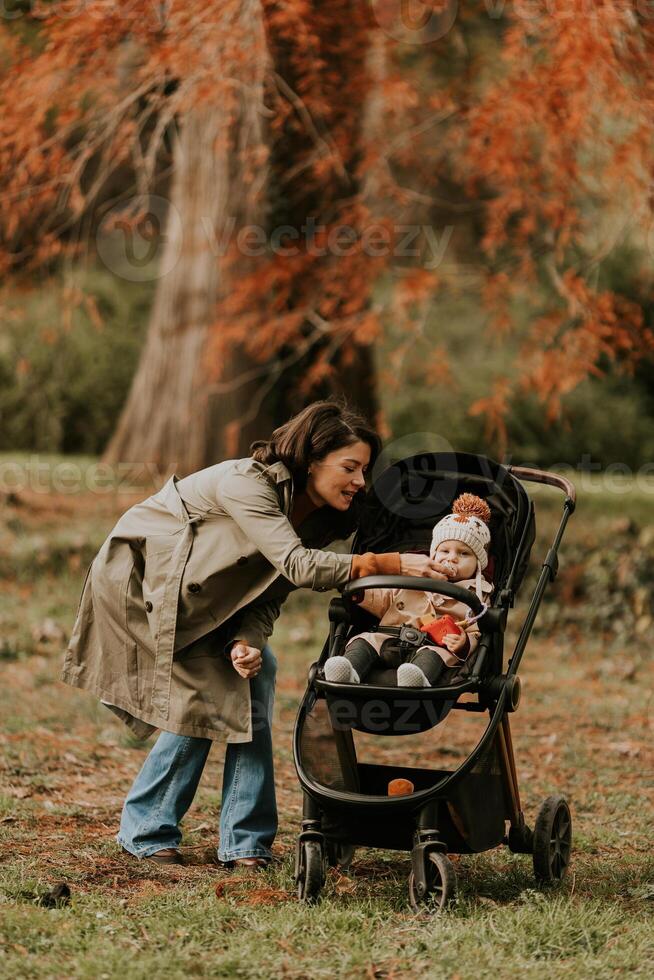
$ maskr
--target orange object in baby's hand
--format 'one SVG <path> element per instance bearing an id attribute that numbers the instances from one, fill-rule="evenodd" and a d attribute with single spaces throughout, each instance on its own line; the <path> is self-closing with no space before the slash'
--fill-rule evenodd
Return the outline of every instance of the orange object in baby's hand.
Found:
<path id="1" fill-rule="evenodd" d="M 421 627 L 423 631 L 436 643 L 441 645 L 445 636 L 449 634 L 460 635 L 463 631 L 457 624 L 451 615 L 445 615 Z"/>
<path id="2" fill-rule="evenodd" d="M 397 778 L 390 781 L 388 785 L 388 795 L 391 796 L 408 795 L 414 792 L 414 785 L 410 780 L 403 778 Z"/>

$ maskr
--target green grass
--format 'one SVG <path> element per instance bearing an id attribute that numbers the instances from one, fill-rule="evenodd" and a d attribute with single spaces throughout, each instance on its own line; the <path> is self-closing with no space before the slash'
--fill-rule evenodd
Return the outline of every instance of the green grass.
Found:
<path id="1" fill-rule="evenodd" d="M 372 978 L 578 978 L 651 977 L 654 960 L 654 864 L 651 854 L 650 790 L 646 658 L 633 679 L 625 680 L 615 668 L 624 660 L 624 649 L 607 650 L 591 635 L 570 649 L 557 638 L 535 637 L 524 659 L 525 695 L 513 724 L 523 804 L 531 823 L 542 798 L 555 791 L 570 798 L 574 824 L 574 856 L 570 874 L 558 889 L 537 890 L 529 858 L 503 849 L 455 860 L 460 896 L 454 908 L 436 917 L 413 914 L 407 903 L 408 854 L 360 849 L 349 876 L 330 871 L 322 902 L 314 908 L 299 904 L 293 889 L 293 853 L 302 803 L 292 765 L 290 734 L 305 675 L 326 634 L 326 597 L 299 593 L 290 597 L 273 640 L 281 667 L 275 720 L 280 823 L 276 865 L 257 877 L 225 872 L 200 857 L 185 868 L 164 868 L 122 856 L 114 840 L 121 802 L 149 746 L 134 739 L 95 699 L 58 683 L 63 643 L 36 643 L 33 630 L 49 616 L 70 632 L 84 570 L 78 554 L 96 548 L 116 518 L 110 507 L 85 507 L 71 521 L 46 507 L 40 514 L 12 507 L 0 532 L 0 561 L 6 574 L 0 593 L 0 976 L 46 980 L 64 978 L 140 980 L 197 977 Z M 648 524 L 648 489 L 617 495 L 597 478 L 581 497 L 566 540 L 579 544 L 625 517 Z M 184 822 L 184 847 L 193 855 L 214 851 L 220 802 L 221 753 L 212 752 L 195 804 Z M 548 488 L 535 489 L 539 532 L 533 562 L 544 556 L 563 496 Z M 40 907 L 39 897 L 63 879 L 69 883 L 73 897 L 66 908 Z M 44 561 L 24 542 L 43 541 Z"/>
<path id="2" fill-rule="evenodd" d="M 628 518 L 643 527 L 651 525 L 654 512 L 654 476 L 636 473 L 625 475 L 608 472 L 593 474 L 583 473 L 570 467 L 561 467 L 555 471 L 573 482 L 577 492 L 577 508 L 583 527 L 587 529 L 589 522 L 599 520 L 604 523 L 619 518 Z M 551 514 L 561 510 L 565 495 L 556 489 L 531 483 L 525 483 L 526 490 L 535 502 L 537 518 L 542 514 Z M 580 522 L 574 517 L 569 528 L 574 536 L 574 525 Z"/>
<path id="3" fill-rule="evenodd" d="M 310 909 L 296 903 L 290 891 L 290 864 L 261 876 L 256 885 L 271 895 L 253 906 L 246 900 L 254 885 L 226 887 L 226 897 L 217 898 L 210 879 L 201 884 L 167 886 L 165 873 L 152 879 L 163 886 L 162 893 L 136 899 L 115 898 L 110 888 L 74 898 L 68 908 L 47 910 L 36 907 L 34 898 L 45 884 L 17 870 L 3 884 L 2 928 L 4 953 L 0 961 L 5 976 L 36 977 L 63 976 L 78 978 L 208 977 L 365 977 L 369 976 L 462 977 L 581 977 L 650 976 L 654 944 L 646 898 L 631 897 L 627 903 L 600 898 L 578 899 L 570 892 L 547 894 L 530 889 L 521 870 L 509 871 L 502 895 L 491 883 L 495 876 L 487 858 L 469 861 L 477 894 L 465 893 L 451 911 L 434 918 L 409 913 L 403 905 L 403 871 L 393 862 L 383 877 L 378 873 L 368 882 L 357 880 L 354 893 L 337 892 L 342 880 L 332 876 L 321 905 Z"/>

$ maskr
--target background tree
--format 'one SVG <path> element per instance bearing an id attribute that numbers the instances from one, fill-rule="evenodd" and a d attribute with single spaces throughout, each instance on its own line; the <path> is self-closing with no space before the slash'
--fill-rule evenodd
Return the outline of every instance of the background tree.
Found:
<path id="1" fill-rule="evenodd" d="M 5 190 L 13 199 L 14 217 L 5 229 L 5 267 L 33 267 L 75 245 L 63 235 L 104 198 L 118 168 L 131 165 L 137 188 L 144 196 L 152 187 L 164 137 L 172 147 L 171 219 L 167 224 L 158 283 L 147 338 L 127 402 L 105 458 L 174 463 L 181 473 L 247 448 L 252 438 L 280 422 L 307 399 L 344 391 L 369 414 L 375 415 L 374 372 L 369 350 L 376 326 L 368 311 L 371 264 L 362 256 L 328 254 L 331 229 L 364 220 L 359 196 L 360 132 L 366 94 L 366 53 L 371 21 L 364 3 L 336 2 L 327 11 L 309 3 L 263 4 L 252 0 L 172 9 L 166 22 L 153 22 L 138 3 L 110 18 L 92 4 L 68 23 L 46 15 L 39 27 L 46 47 L 29 53 L 18 35 L 7 38 L 7 60 L 22 82 L 3 131 L 8 157 L 28 156 L 35 176 L 26 185 L 6 172 Z M 111 220 L 127 234 L 148 219 L 146 197 L 141 208 L 114 209 Z M 265 247 L 258 255 L 239 234 L 250 228 L 276 242 L 281 255 Z M 28 230 L 27 216 L 49 211 L 51 219 L 40 235 Z M 308 230 L 295 247 L 293 234 L 269 238 L 281 224 L 299 230 L 308 219 Z M 52 103 L 35 105 L 35 87 L 50 90 L 56 76 L 60 80 Z M 17 247 L 16 236 L 36 240 L 31 251 Z M 9 137 L 15 124 L 28 129 L 18 142 Z M 47 173 L 54 158 L 56 181 Z"/>
<path id="2" fill-rule="evenodd" d="M 307 0 L 227 1 L 157 7 L 138 2 L 113 10 L 91 2 L 70 19 L 36 8 L 3 30 L 0 138 L 3 208 L 0 261 L 6 274 L 46 267 L 77 248 L 132 179 L 140 193 L 165 186 L 167 168 L 179 227 L 169 226 L 163 264 L 175 248 L 181 258 L 158 283 L 145 350 L 108 457 L 168 460 L 185 470 L 246 446 L 257 422 L 265 429 L 307 399 L 343 387 L 373 409 L 371 345 L 382 336 L 395 338 L 381 373 L 385 391 L 398 385 L 405 360 L 416 357 L 415 392 L 448 374 L 448 353 L 425 328 L 429 316 L 438 317 L 447 279 L 438 263 L 423 261 L 435 228 L 450 262 L 466 263 L 500 345 L 518 351 L 519 369 L 489 373 L 486 392 L 473 405 L 500 451 L 512 405 L 536 393 L 556 420 L 565 397 L 584 379 L 610 370 L 628 371 L 653 348 L 641 298 L 646 295 L 651 168 L 652 19 L 617 0 L 542 0 L 530 4 L 424 3 L 424 16 L 397 27 L 398 4 Z M 372 221 L 389 229 L 391 247 L 380 257 L 361 245 Z M 415 225 L 418 255 L 399 257 L 394 228 Z M 238 241 L 238 231 L 251 223 L 261 227 L 267 244 L 260 254 Z M 613 258 L 624 242 L 632 248 L 642 273 L 619 274 Z M 356 231 L 347 248 L 336 230 L 342 224 Z M 270 235 L 288 224 L 273 250 Z"/>
<path id="3" fill-rule="evenodd" d="M 225 455 L 245 453 L 252 439 L 283 421 L 309 398 L 344 392 L 369 414 L 375 412 L 374 371 L 368 349 L 375 329 L 364 332 L 371 280 L 365 261 L 331 255 L 326 244 L 332 229 L 345 222 L 353 228 L 361 221 L 357 173 L 362 112 L 367 89 L 365 65 L 369 19 L 362 4 L 262 4 L 253 1 L 239 6 L 222 47 L 222 74 L 232 85 L 231 100 L 216 99 L 216 107 L 192 110 L 180 117 L 171 200 L 185 236 L 180 243 L 170 234 L 165 248 L 180 257 L 158 286 L 148 337 L 126 407 L 105 457 L 109 460 L 145 458 L 175 463 L 180 472 L 197 468 Z M 217 257 L 214 245 L 226 245 L 224 257 Z M 163 391 L 164 404 L 151 411 Z M 275 243 L 272 253 L 261 242 Z"/>
<path id="4" fill-rule="evenodd" d="M 652 353 L 652 333 L 645 323 L 641 307 L 620 289 L 603 288 L 602 264 L 621 239 L 631 234 L 643 243 L 651 222 L 650 186 L 652 167 L 652 47 L 654 24 L 651 18 L 639 20 L 631 6 L 609 0 L 590 7 L 581 0 L 560 0 L 554 5 L 538 4 L 528 17 L 515 17 L 504 35 L 500 74 L 468 116 L 459 156 L 473 193 L 482 183 L 493 190 L 486 206 L 486 226 L 482 244 L 489 261 L 488 290 L 501 324 L 511 327 L 506 309 L 513 298 L 531 295 L 534 314 L 532 329 L 521 350 L 523 390 L 533 387 L 542 396 L 552 419 L 561 411 L 561 398 L 587 376 L 606 371 L 611 363 L 629 374 L 643 353 Z M 498 417 L 512 389 L 505 385 L 476 407 Z M 651 265 L 651 252 L 645 249 L 645 261 Z"/>

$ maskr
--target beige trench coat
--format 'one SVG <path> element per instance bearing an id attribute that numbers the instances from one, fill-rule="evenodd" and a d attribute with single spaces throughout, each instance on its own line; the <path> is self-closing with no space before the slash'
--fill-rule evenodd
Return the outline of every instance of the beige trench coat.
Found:
<path id="1" fill-rule="evenodd" d="M 161 729 L 181 734 L 235 742 L 251 741 L 250 683 L 238 675 L 225 654 L 235 637 L 261 649 L 270 635 L 284 598 L 296 586 L 325 591 L 343 585 L 350 577 L 352 556 L 306 547 L 304 541 L 322 539 L 325 543 L 337 536 L 325 527 L 325 514 L 317 510 L 301 525 L 302 539 L 289 523 L 293 494 L 291 473 L 282 462 L 267 466 L 249 458 L 222 462 L 182 479 L 172 476 L 160 491 L 127 511 L 118 521 L 89 568 L 65 660 L 62 681 L 94 693 L 141 738 Z"/>

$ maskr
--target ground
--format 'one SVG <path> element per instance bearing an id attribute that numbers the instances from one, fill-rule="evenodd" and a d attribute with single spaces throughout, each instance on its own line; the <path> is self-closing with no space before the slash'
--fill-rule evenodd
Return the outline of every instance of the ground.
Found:
<path id="1" fill-rule="evenodd" d="M 122 801 L 148 749 L 90 696 L 59 683 L 63 647 L 72 623 L 85 567 L 117 515 L 144 493 L 48 492 L 24 488 L 5 499 L 0 526 L 0 743 L 0 976 L 33 978 L 260 977 L 580 977 L 651 976 L 654 969 L 654 868 L 652 862 L 652 660 L 603 637 L 551 626 L 533 636 L 523 662 L 524 698 L 512 721 L 523 806 L 531 823 L 542 800 L 553 792 L 567 797 L 573 813 L 575 858 L 561 888 L 537 890 L 529 858 L 500 849 L 474 857 L 454 857 L 461 897 L 451 911 L 436 917 L 413 914 L 407 903 L 408 857 L 399 851 L 358 851 L 350 875 L 330 871 L 322 903 L 309 909 L 297 902 L 292 879 L 292 859 L 302 803 L 292 760 L 291 732 L 307 671 L 326 634 L 326 596 L 294 595 L 287 604 L 273 643 L 280 664 L 275 729 L 278 796 L 281 824 L 272 868 L 255 876 L 226 871 L 214 864 L 220 798 L 221 750 L 214 747 L 195 802 L 183 825 L 186 867 L 161 867 L 123 855 L 114 840 Z M 460 712 L 422 740 L 411 737 L 380 746 L 360 739 L 362 756 L 412 765 L 462 758 L 474 739 L 474 720 Z M 573 519 L 567 541 L 580 543 L 588 523 L 610 522 L 615 516 L 596 499 Z M 554 525 L 554 498 L 546 497 L 534 559 L 542 558 Z M 63 880 L 70 886 L 71 900 L 61 907 L 44 907 L 41 896 Z M 512 613 L 511 639 L 524 612 L 524 604 Z M 645 513 L 642 500 L 634 503 L 640 521 Z"/>

